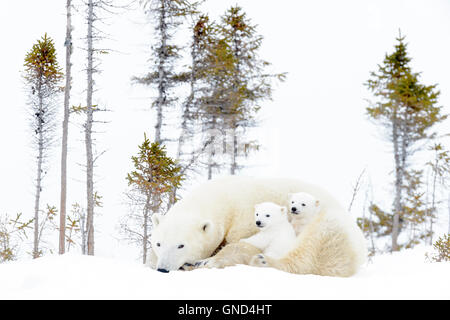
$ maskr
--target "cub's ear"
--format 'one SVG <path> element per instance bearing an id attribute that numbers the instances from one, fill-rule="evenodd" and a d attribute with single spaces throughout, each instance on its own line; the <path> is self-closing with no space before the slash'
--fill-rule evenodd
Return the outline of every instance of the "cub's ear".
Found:
<path id="1" fill-rule="evenodd" d="M 206 221 L 204 221 L 201 225 L 201 229 L 200 229 L 201 231 L 207 233 L 205 232 L 210 232 L 212 230 L 213 226 L 212 222 L 208 220 Z"/>
<path id="2" fill-rule="evenodd" d="M 154 227 L 158 226 L 161 221 L 162 218 L 163 217 L 156 213 L 154 214 L 153 214 L 151 218 L 152 220 L 153 227 Z"/>

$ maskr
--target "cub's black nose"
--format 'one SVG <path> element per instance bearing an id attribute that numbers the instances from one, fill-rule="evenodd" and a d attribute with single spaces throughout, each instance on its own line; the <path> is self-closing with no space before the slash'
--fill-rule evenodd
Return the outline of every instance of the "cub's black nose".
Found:
<path id="1" fill-rule="evenodd" d="M 292 207 L 291 210 L 294 214 L 297 210 L 297 208 L 296 207 Z"/>
<path id="2" fill-rule="evenodd" d="M 163 273 L 168 273 L 169 271 L 167 269 L 159 268 L 156 270 Z"/>
<path id="3" fill-rule="evenodd" d="M 261 225 L 261 221 L 256 221 L 256 225 L 260 226 Z"/>

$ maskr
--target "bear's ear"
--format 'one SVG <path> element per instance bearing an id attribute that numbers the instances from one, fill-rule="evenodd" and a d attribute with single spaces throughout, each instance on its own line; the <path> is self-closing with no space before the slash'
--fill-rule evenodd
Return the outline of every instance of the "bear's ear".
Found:
<path id="1" fill-rule="evenodd" d="M 201 225 L 201 231 L 204 232 L 210 232 L 212 229 L 212 222 L 208 220 L 208 221 L 203 222 Z"/>
<path id="2" fill-rule="evenodd" d="M 155 213 L 154 215 L 153 213 L 151 220 L 152 218 L 152 222 L 153 226 L 154 227 L 158 226 L 161 220 L 161 216 L 159 214 Z"/>

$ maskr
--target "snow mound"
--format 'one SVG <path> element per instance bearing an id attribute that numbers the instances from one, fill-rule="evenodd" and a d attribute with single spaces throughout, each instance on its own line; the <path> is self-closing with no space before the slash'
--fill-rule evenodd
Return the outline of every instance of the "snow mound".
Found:
<path id="1" fill-rule="evenodd" d="M 0 265 L 0 299 L 269 299 L 273 300 L 282 299 L 450 299 L 450 262 L 430 263 L 425 261 L 425 252 L 431 251 L 431 247 L 421 247 L 393 254 L 388 254 L 375 257 L 354 276 L 349 278 L 338 278 L 309 275 L 295 275 L 268 268 L 256 268 L 242 265 L 223 269 L 201 269 L 188 272 L 174 272 L 163 274 L 145 267 L 137 263 L 129 263 L 108 258 L 73 255 L 47 256 L 36 260 L 13 262 Z"/>

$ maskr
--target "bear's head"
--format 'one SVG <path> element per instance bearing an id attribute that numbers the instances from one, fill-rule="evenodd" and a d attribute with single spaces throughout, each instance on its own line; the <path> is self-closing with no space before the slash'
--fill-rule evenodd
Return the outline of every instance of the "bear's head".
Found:
<path id="1" fill-rule="evenodd" d="M 268 228 L 279 223 L 287 220 L 287 211 L 286 207 L 280 206 L 274 203 L 269 202 L 266 202 L 255 205 L 255 222 L 257 227 L 262 229 L 264 228 Z"/>
<path id="2" fill-rule="evenodd" d="M 179 269 L 185 264 L 192 264 L 199 260 L 210 257 L 211 255 L 221 242 L 218 228 L 214 225 L 212 221 L 206 220 L 196 219 L 191 215 L 186 214 L 182 215 L 170 214 L 170 212 L 164 216 L 156 215 L 152 216 L 153 230 L 151 240 L 152 248 L 157 258 L 156 267 L 158 271 L 165 272 Z"/>
<path id="3" fill-rule="evenodd" d="M 289 194 L 289 201 L 290 213 L 294 216 L 299 216 L 312 215 L 318 213 L 320 210 L 320 202 L 315 197 L 308 193 L 302 192 L 297 193 L 293 193 Z"/>

